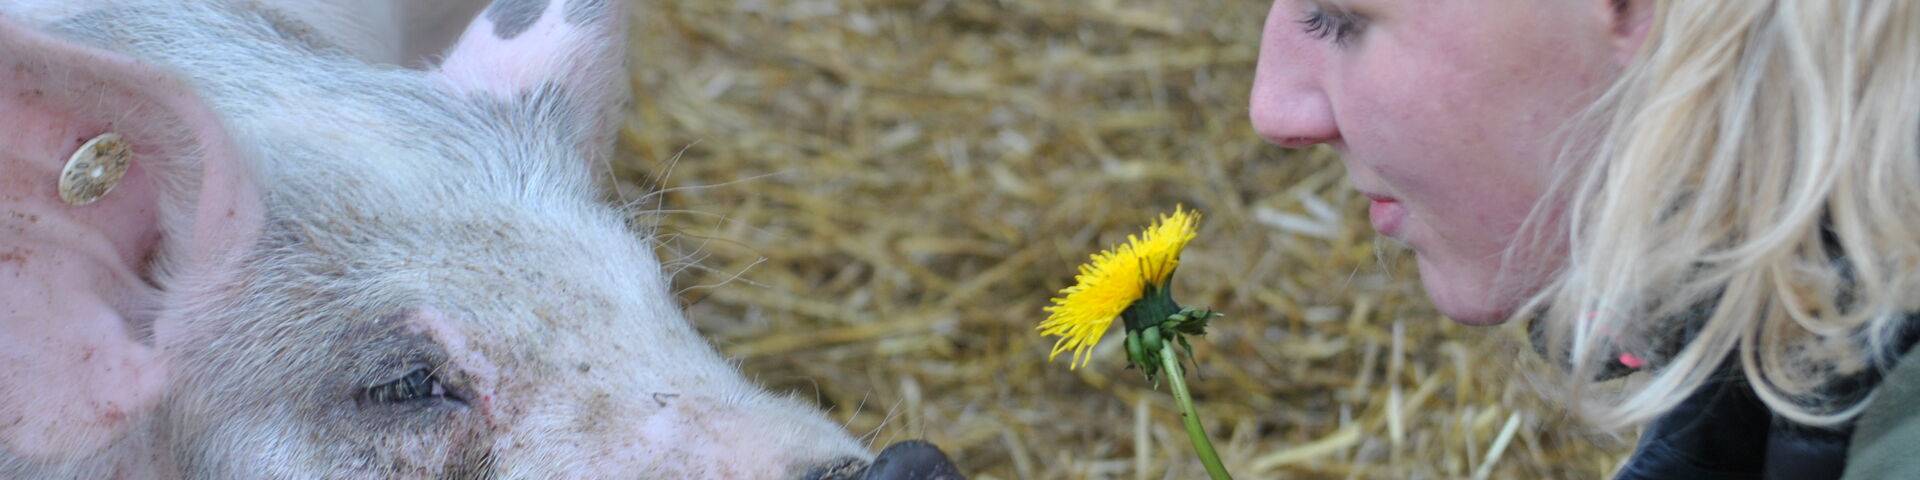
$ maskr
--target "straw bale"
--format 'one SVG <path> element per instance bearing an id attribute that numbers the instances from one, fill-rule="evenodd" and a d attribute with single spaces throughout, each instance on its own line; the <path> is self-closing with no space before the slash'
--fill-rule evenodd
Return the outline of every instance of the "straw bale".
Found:
<path id="1" fill-rule="evenodd" d="M 650 0 L 636 15 L 633 109 L 612 171 L 641 222 L 656 224 L 663 256 L 695 323 L 763 385 L 814 401 L 874 445 L 920 437 L 942 444 L 975 479 L 1202 478 L 1169 397 L 1126 368 L 1111 334 L 1091 366 L 1075 370 L 1046 358 L 1051 342 L 1034 334 L 1048 298 L 1071 282 L 1076 265 L 1178 204 L 1204 211 L 1203 229 L 1184 257 L 1175 298 L 1227 312 L 1199 349 L 1195 390 L 1206 425 L 1240 478 L 1597 478 L 1621 460 L 1631 440 L 1592 433 L 1542 404 L 1520 383 L 1515 329 L 1472 329 L 1446 322 L 1423 299 L 1409 253 L 1374 236 L 1336 158 L 1324 149 L 1289 151 L 1263 144 L 1248 126 L 1245 104 L 1267 1 L 1006 0 Z"/>

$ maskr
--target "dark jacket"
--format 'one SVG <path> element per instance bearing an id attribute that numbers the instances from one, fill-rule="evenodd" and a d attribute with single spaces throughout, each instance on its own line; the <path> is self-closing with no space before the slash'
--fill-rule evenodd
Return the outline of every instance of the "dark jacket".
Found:
<path id="1" fill-rule="evenodd" d="M 1840 478 L 1845 467 L 1850 425 L 1832 429 L 1819 429 L 1797 426 L 1775 416 L 1755 395 L 1737 369 L 1723 368 L 1721 373 L 1682 403 L 1649 425 L 1644 432 L 1633 456 L 1615 478 L 1619 480 L 1686 479 L 1713 480 L 1828 480 Z"/>
<path id="2" fill-rule="evenodd" d="M 1800 426 L 1778 417 L 1759 400 L 1738 370 L 1737 361 L 1729 360 L 1709 383 L 1646 428 L 1632 457 L 1615 478 L 1619 480 L 1667 479 L 1747 480 L 1920 479 L 1920 377 L 1920 355 L 1910 351 L 1916 333 L 1909 330 L 1877 364 L 1890 365 L 1902 351 L 1907 352 L 1884 376 L 1877 367 L 1839 382 L 1823 394 L 1846 401 L 1878 390 L 1862 415 L 1852 422 L 1828 429 Z"/>

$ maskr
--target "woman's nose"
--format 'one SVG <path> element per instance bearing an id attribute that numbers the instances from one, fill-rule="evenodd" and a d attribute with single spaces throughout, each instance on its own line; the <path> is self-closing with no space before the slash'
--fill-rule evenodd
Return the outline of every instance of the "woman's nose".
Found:
<path id="1" fill-rule="evenodd" d="M 1269 14 L 1263 34 L 1254 82 L 1249 101 L 1250 118 L 1256 132 L 1269 142 L 1285 147 L 1296 148 L 1339 140 L 1340 134 L 1330 100 L 1322 87 L 1321 79 L 1327 58 L 1325 46 L 1304 35 L 1286 13 L 1279 10 L 1284 2 L 1276 2 L 1274 11 Z"/>
<path id="2" fill-rule="evenodd" d="M 1317 90 L 1285 89 L 1263 83 L 1256 83 L 1250 99 L 1250 118 L 1256 132 L 1267 141 L 1280 146 L 1291 148 L 1299 148 L 1338 140 L 1341 136 L 1333 117 L 1331 106 L 1325 95 Z M 1266 68 L 1264 60 L 1261 69 Z"/>

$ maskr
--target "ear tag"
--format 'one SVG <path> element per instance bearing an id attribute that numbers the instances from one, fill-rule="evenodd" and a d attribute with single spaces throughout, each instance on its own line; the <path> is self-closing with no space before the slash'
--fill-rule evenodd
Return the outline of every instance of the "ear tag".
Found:
<path id="1" fill-rule="evenodd" d="M 117 185 L 129 167 L 131 153 L 129 145 L 123 136 L 110 132 L 99 135 L 84 143 L 68 160 L 60 176 L 58 189 L 62 200 L 76 206 L 89 204 L 103 197 Z"/>

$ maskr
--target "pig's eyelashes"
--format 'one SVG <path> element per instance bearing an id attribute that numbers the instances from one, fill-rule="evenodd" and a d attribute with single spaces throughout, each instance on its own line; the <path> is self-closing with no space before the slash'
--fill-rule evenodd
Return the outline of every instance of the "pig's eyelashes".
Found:
<path id="1" fill-rule="evenodd" d="M 370 387 L 366 391 L 367 398 L 375 403 L 394 404 L 426 400 L 445 400 L 460 403 L 465 403 L 436 376 L 433 370 L 423 367 L 414 370 L 398 379 L 382 384 Z"/>

